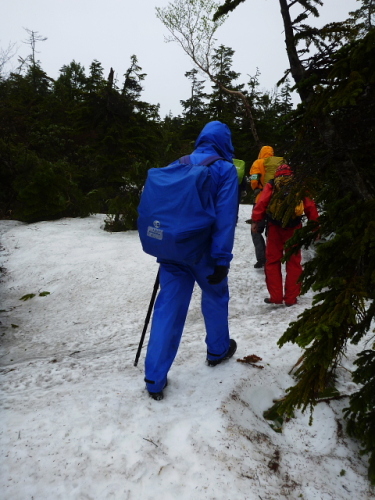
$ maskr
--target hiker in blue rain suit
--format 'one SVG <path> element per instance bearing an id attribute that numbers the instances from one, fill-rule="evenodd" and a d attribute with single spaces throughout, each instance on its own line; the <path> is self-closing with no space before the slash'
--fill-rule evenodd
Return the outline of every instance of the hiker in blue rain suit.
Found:
<path id="1" fill-rule="evenodd" d="M 218 160 L 209 166 L 211 174 L 211 192 L 215 206 L 216 220 L 212 228 L 210 247 L 198 263 L 188 264 L 171 261 L 160 261 L 160 290 L 155 305 L 150 335 L 145 362 L 145 380 L 147 389 L 152 399 L 163 400 L 163 390 L 167 384 L 167 375 L 177 353 L 183 330 L 195 282 L 199 285 L 202 291 L 201 308 L 206 327 L 207 362 L 208 366 L 216 366 L 221 362 L 232 357 L 236 350 L 236 342 L 230 338 L 228 322 L 228 312 L 229 294 L 227 277 L 231 260 L 238 206 L 238 176 L 232 161 L 234 154 L 230 130 L 226 125 L 218 121 L 208 123 L 197 138 L 194 151 L 191 156 L 192 162 L 196 163 L 211 155 L 219 155 L 226 160 Z"/>

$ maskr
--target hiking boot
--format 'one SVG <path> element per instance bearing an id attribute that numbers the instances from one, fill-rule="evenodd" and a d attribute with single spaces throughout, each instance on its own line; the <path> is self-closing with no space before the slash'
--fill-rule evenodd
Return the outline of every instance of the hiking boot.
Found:
<path id="1" fill-rule="evenodd" d="M 163 391 L 162 391 L 154 393 L 150 392 L 149 391 L 149 396 L 153 399 L 157 401 L 159 401 L 163 399 L 164 398 Z"/>
<path id="2" fill-rule="evenodd" d="M 265 262 L 263 261 L 257 261 L 255 265 L 254 266 L 255 269 L 259 269 L 264 267 Z"/>
<path id="3" fill-rule="evenodd" d="M 278 305 L 283 303 L 281 302 L 274 302 L 269 298 L 268 297 L 264 299 L 264 302 L 267 304 L 273 304 Z"/>
<path id="4" fill-rule="evenodd" d="M 285 303 L 286 308 L 287 307 L 290 307 L 297 304 L 297 302 L 293 302 L 295 303 Z"/>
<path id="5" fill-rule="evenodd" d="M 153 399 L 157 401 L 163 400 L 164 396 L 163 391 L 167 386 L 168 385 L 168 381 L 166 381 L 165 385 L 162 391 L 156 392 L 152 392 L 148 391 L 149 396 Z"/>
<path id="6" fill-rule="evenodd" d="M 212 367 L 216 366 L 222 362 L 231 358 L 235 353 L 237 349 L 237 344 L 235 340 L 231 339 L 230 340 L 230 344 L 227 352 L 224 357 L 217 360 L 211 360 L 207 359 L 207 365 L 211 367 Z"/>

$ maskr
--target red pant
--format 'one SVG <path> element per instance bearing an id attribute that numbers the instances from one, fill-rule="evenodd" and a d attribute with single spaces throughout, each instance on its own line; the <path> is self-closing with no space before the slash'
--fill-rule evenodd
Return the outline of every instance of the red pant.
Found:
<path id="1" fill-rule="evenodd" d="M 295 304 L 300 293 L 301 286 L 297 282 L 302 272 L 301 259 L 301 251 L 292 255 L 286 263 L 285 291 L 283 294 L 283 288 L 281 264 L 281 260 L 284 254 L 284 248 L 286 241 L 292 237 L 296 229 L 300 228 L 301 226 L 290 228 L 283 228 L 268 222 L 268 233 L 266 247 L 266 258 L 265 271 L 267 288 L 272 302 L 277 303 Z"/>

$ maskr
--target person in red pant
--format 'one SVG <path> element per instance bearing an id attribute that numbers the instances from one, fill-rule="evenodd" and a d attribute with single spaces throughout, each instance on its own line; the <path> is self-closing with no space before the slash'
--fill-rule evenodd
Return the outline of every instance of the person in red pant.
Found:
<path id="1" fill-rule="evenodd" d="M 317 220 L 319 215 L 314 201 L 309 198 L 304 198 L 301 203 L 301 207 L 296 208 L 295 215 L 286 223 L 272 217 L 272 211 L 269 210 L 272 205 L 272 198 L 276 190 L 283 190 L 287 193 L 287 186 L 293 176 L 293 172 L 289 165 L 284 164 L 279 166 L 275 174 L 275 178 L 266 184 L 252 212 L 252 224 L 251 229 L 253 232 L 257 231 L 257 224 L 267 219 L 267 234 L 266 253 L 265 274 L 267 287 L 270 297 L 263 300 L 270 304 L 281 304 L 284 302 L 286 306 L 291 306 L 297 303 L 297 298 L 300 294 L 301 286 L 298 281 L 302 272 L 301 257 L 301 251 L 291 255 L 290 259 L 286 262 L 286 268 L 285 291 L 283 287 L 281 265 L 281 260 L 284 254 L 285 243 L 291 238 L 296 230 L 302 227 L 301 218 L 303 211 L 309 220 Z"/>

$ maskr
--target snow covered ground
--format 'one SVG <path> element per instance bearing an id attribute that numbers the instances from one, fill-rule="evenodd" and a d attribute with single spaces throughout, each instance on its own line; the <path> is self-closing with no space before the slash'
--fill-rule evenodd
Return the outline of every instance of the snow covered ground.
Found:
<path id="1" fill-rule="evenodd" d="M 255 259 L 248 223 L 251 207 L 241 205 L 230 277 L 230 332 L 239 344 L 235 358 L 214 368 L 205 366 L 204 326 L 200 311 L 200 292 L 195 290 L 179 352 L 170 374 L 164 400 L 158 403 L 147 396 L 143 380 L 144 346 L 138 366 L 134 368 L 134 361 L 157 271 L 155 259 L 143 253 L 136 232 L 109 234 L 101 229 L 104 216 L 26 224 L 13 221 L 0 221 L 1 241 L 0 265 L 7 270 L 1 281 L 1 430 L 0 495 L 2 500 L 177 500 L 272 500 L 276 499 L 363 500 L 375 498 L 375 492 L 367 480 L 367 459 L 358 455 L 358 444 L 346 436 L 341 410 L 347 405 L 347 399 L 318 404 L 312 426 L 307 425 L 309 416 L 299 413 L 285 425 L 281 435 L 272 430 L 262 413 L 294 382 L 288 373 L 302 352 L 292 344 L 279 349 L 276 343 L 288 324 L 311 303 L 311 296 L 303 296 L 296 307 L 272 306 L 262 303 L 267 294 L 263 271 L 253 269 Z M 351 346 L 338 372 L 338 389 L 347 395 L 356 390 L 349 376 L 358 347 Z M 262 369 L 235 361 L 251 354 L 261 357 Z M 36 295 L 25 301 L 19 299 L 28 294 Z"/>

